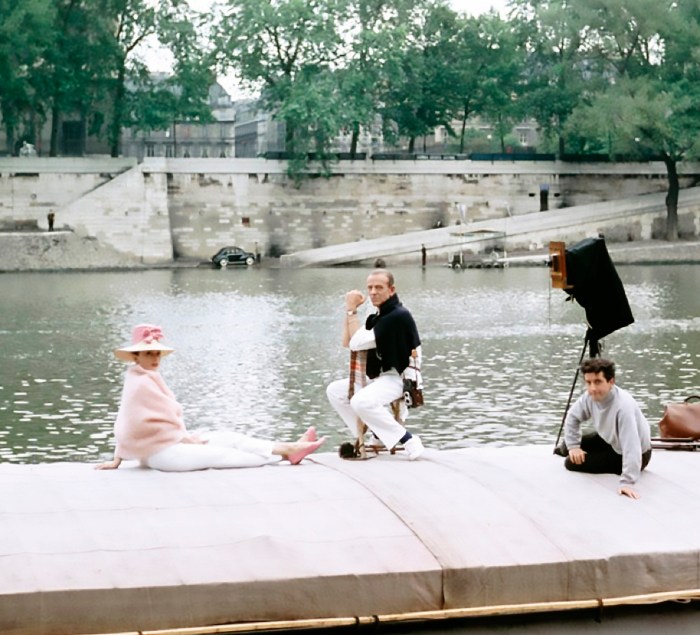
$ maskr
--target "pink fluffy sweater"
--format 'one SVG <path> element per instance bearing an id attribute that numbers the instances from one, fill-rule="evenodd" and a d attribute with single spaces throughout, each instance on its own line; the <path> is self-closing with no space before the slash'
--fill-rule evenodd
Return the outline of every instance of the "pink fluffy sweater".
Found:
<path id="1" fill-rule="evenodd" d="M 187 434 L 182 415 L 182 409 L 174 395 L 167 386 L 158 371 L 148 371 L 135 364 L 126 370 L 120 406 L 115 424 L 116 455 L 123 459 L 144 459 L 169 446 L 179 443 Z"/>

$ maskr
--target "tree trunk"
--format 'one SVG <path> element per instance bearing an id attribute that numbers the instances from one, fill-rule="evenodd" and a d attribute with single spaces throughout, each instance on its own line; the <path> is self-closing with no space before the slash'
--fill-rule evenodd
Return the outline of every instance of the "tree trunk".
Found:
<path id="1" fill-rule="evenodd" d="M 16 141 L 15 130 L 13 126 L 7 125 L 5 129 L 6 133 L 6 148 L 8 156 L 16 156 L 17 154 L 15 147 Z"/>
<path id="2" fill-rule="evenodd" d="M 503 123 L 502 115 L 499 111 L 497 118 L 497 122 L 495 131 L 494 131 L 497 135 L 499 140 L 501 153 L 504 154 L 506 153 L 505 138 L 505 133 Z"/>
<path id="3" fill-rule="evenodd" d="M 51 110 L 51 131 L 49 153 L 50 158 L 58 156 L 58 142 L 60 118 L 60 114 L 59 110 L 55 104 L 56 99 L 54 101 L 54 105 Z"/>
<path id="4" fill-rule="evenodd" d="M 351 158 L 354 159 L 357 151 L 357 147 L 359 138 L 360 127 L 358 122 L 353 122 L 353 126 L 351 139 L 350 154 Z"/>
<path id="5" fill-rule="evenodd" d="M 121 130 L 123 124 L 126 94 L 125 79 L 125 60 L 121 60 L 118 72 L 113 109 L 112 120 L 109 131 L 110 155 L 115 158 L 119 156 L 120 152 Z"/>
<path id="6" fill-rule="evenodd" d="M 470 112 L 469 106 L 467 100 L 465 100 L 463 108 L 463 116 L 461 121 L 460 144 L 460 154 L 464 153 L 466 127 Z"/>
<path id="7" fill-rule="evenodd" d="M 408 151 L 409 153 L 413 153 L 414 152 L 415 144 L 415 137 L 413 136 L 412 135 L 409 139 Z"/>
<path id="8" fill-rule="evenodd" d="M 665 154 L 663 159 L 666 166 L 669 184 L 666 199 L 665 199 L 667 211 L 666 234 L 666 240 L 671 241 L 675 241 L 679 238 L 678 231 L 678 215 L 679 179 L 677 169 L 677 161 Z"/>
<path id="9" fill-rule="evenodd" d="M 294 154 L 295 150 L 294 135 L 294 126 L 291 119 L 285 119 L 285 138 L 284 151 L 290 154 Z"/>

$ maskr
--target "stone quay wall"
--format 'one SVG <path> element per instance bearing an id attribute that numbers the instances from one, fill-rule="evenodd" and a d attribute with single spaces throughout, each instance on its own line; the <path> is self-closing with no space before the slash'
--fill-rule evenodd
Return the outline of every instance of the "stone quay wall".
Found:
<path id="1" fill-rule="evenodd" d="M 546 191 L 549 210 L 554 210 L 667 190 L 666 171 L 662 163 L 606 164 L 571 164 L 559 162 L 506 161 L 480 162 L 456 160 L 378 161 L 342 161 L 334 166 L 331 177 L 314 176 L 297 187 L 286 175 L 286 162 L 260 159 L 148 159 L 137 165 L 133 160 L 16 158 L 0 160 L 0 230 L 46 230 L 48 211 L 54 211 L 56 227 L 96 241 L 132 261 L 148 264 L 165 263 L 175 258 L 206 259 L 222 246 L 233 244 L 269 256 L 464 223 L 522 215 L 541 210 L 541 192 Z M 699 164 L 683 164 L 680 169 L 682 187 L 694 186 L 700 179 Z"/>

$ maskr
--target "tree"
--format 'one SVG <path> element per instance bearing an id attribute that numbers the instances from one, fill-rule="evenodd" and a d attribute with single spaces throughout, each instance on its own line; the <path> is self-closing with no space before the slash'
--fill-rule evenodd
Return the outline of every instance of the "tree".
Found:
<path id="1" fill-rule="evenodd" d="M 45 116 L 42 92 L 45 54 L 51 47 L 54 40 L 53 24 L 54 20 L 54 9 L 50 0 L 0 0 L 0 89 L 0 113 L 6 133 L 8 154 L 16 154 L 17 135 L 22 132 L 22 127 L 27 124 L 27 116 L 30 129 L 33 115 Z M 29 129 L 29 140 L 36 144 L 35 136 Z"/>
<path id="2" fill-rule="evenodd" d="M 594 5 L 596 13 L 591 25 L 595 43 L 594 50 L 601 60 L 602 78 L 607 81 L 587 106 L 583 107 L 576 121 L 597 125 L 598 132 L 607 135 L 615 145 L 616 152 L 630 157 L 643 159 L 660 158 L 666 166 L 668 179 L 666 238 L 671 241 L 678 238 L 677 204 L 680 186 L 677 165 L 679 161 L 700 156 L 698 133 L 700 129 L 700 70 L 696 61 L 700 58 L 700 9 L 694 0 L 598 0 Z"/>
<path id="3" fill-rule="evenodd" d="M 209 90 L 216 80 L 213 68 L 215 63 L 212 52 L 207 49 L 202 33 L 204 16 L 192 12 L 186 4 L 175 4 L 162 7 L 157 19 L 158 35 L 161 44 L 172 53 L 174 60 L 173 74 L 158 76 L 151 73 L 141 73 L 130 80 L 127 93 L 128 106 L 122 124 L 136 130 L 165 130 L 178 121 L 195 121 L 201 123 L 212 122 L 213 118 L 208 101 Z"/>
<path id="4" fill-rule="evenodd" d="M 66 115 L 78 115 L 85 126 L 85 121 L 106 102 L 106 81 L 105 70 L 109 68 L 108 58 L 110 42 L 106 39 L 105 16 L 98 3 L 92 3 L 85 0 L 52 0 L 54 11 L 54 21 L 52 25 L 55 37 L 51 46 L 44 52 L 43 77 L 45 86 L 43 98 L 51 124 L 49 156 L 57 156 L 61 123 Z"/>
<path id="5" fill-rule="evenodd" d="M 590 80 L 599 76 L 594 72 L 586 55 L 588 42 L 586 25 L 590 23 L 589 5 L 597 0 L 578 1 L 574 0 L 513 0 L 512 18 L 516 22 L 527 51 L 524 76 L 523 109 L 537 120 L 546 138 L 555 140 L 560 156 L 566 153 L 566 124 L 569 117 L 591 89 Z"/>
<path id="6" fill-rule="evenodd" d="M 299 184 L 303 174 L 312 158 L 320 163 L 322 174 L 330 175 L 331 147 L 344 122 L 344 103 L 334 74 L 328 71 L 318 71 L 307 68 L 289 87 L 286 99 L 279 106 L 278 115 L 286 124 L 286 146 L 290 154 L 289 175 Z"/>
<path id="7" fill-rule="evenodd" d="M 127 79 L 135 79 L 138 85 L 138 78 L 143 78 L 148 72 L 144 63 L 135 57 L 134 52 L 148 38 L 155 35 L 157 29 L 156 10 L 144 0 L 102 0 L 104 4 L 104 25 L 111 33 L 110 49 L 108 58 L 110 75 L 109 88 L 111 111 L 107 129 L 107 135 L 111 157 L 118 157 L 120 153 L 121 132 L 124 123 L 128 121 L 129 107 L 129 97 L 127 89 Z"/>
<path id="8" fill-rule="evenodd" d="M 406 25 L 411 11 L 416 4 L 415 0 L 350 0 L 347 7 L 345 29 L 348 52 L 342 68 L 337 71 L 339 84 L 344 106 L 342 110 L 344 125 L 351 133 L 350 153 L 354 156 L 357 150 L 359 135 L 362 127 L 373 128 L 378 118 L 384 88 L 388 83 L 394 63 L 401 55 Z"/>
<path id="9" fill-rule="evenodd" d="M 471 117 L 482 115 L 493 124 L 500 141 L 501 151 L 505 152 L 505 137 L 510 131 L 515 120 L 521 116 L 517 101 L 524 64 L 523 54 L 515 30 L 494 11 L 478 17 L 465 19 L 460 35 L 458 86 L 460 91 L 461 109 L 460 153 L 464 151 L 464 139 L 467 122 Z"/>
<path id="10" fill-rule="evenodd" d="M 387 85 L 383 100 L 382 115 L 387 137 L 408 136 L 408 151 L 413 153 L 416 138 L 430 134 L 440 125 L 452 132 L 451 124 L 456 108 L 458 97 L 456 91 L 459 63 L 457 42 L 459 34 L 459 26 L 457 14 L 441 3 L 426 2 L 415 6 L 409 17 L 402 54 L 392 62 L 391 72 L 387 73 Z"/>
<path id="11" fill-rule="evenodd" d="M 312 148 L 322 156 L 327 154 L 328 131 L 334 127 L 336 115 L 326 103 L 318 102 L 322 98 L 333 98 L 335 92 L 331 87 L 334 67 L 342 60 L 343 52 L 339 26 L 342 22 L 345 9 L 345 0 L 228 0 L 216 28 L 215 43 L 219 64 L 222 69 L 235 69 L 246 84 L 262 87 L 262 102 L 265 107 L 284 123 L 285 135 L 285 150 L 297 159 L 289 165 L 297 174 L 307 164 L 308 149 Z M 316 125 L 311 131 L 305 127 L 315 121 Z"/>

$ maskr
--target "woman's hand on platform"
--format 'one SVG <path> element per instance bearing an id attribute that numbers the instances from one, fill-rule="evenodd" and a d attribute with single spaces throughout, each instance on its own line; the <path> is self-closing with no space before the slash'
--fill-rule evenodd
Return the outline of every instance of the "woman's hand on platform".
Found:
<path id="1" fill-rule="evenodd" d="M 100 470 L 106 470 L 117 469 L 121 465 L 122 459 L 116 456 L 112 461 L 100 464 L 95 466 L 95 469 Z"/>
<path id="2" fill-rule="evenodd" d="M 181 442 L 185 444 L 192 444 L 203 445 L 208 443 L 208 440 L 203 438 L 196 433 L 185 436 Z"/>
<path id="3" fill-rule="evenodd" d="M 639 499 L 640 497 L 638 493 L 630 487 L 626 486 L 619 487 L 618 494 L 623 495 L 629 497 L 633 499 Z"/>

